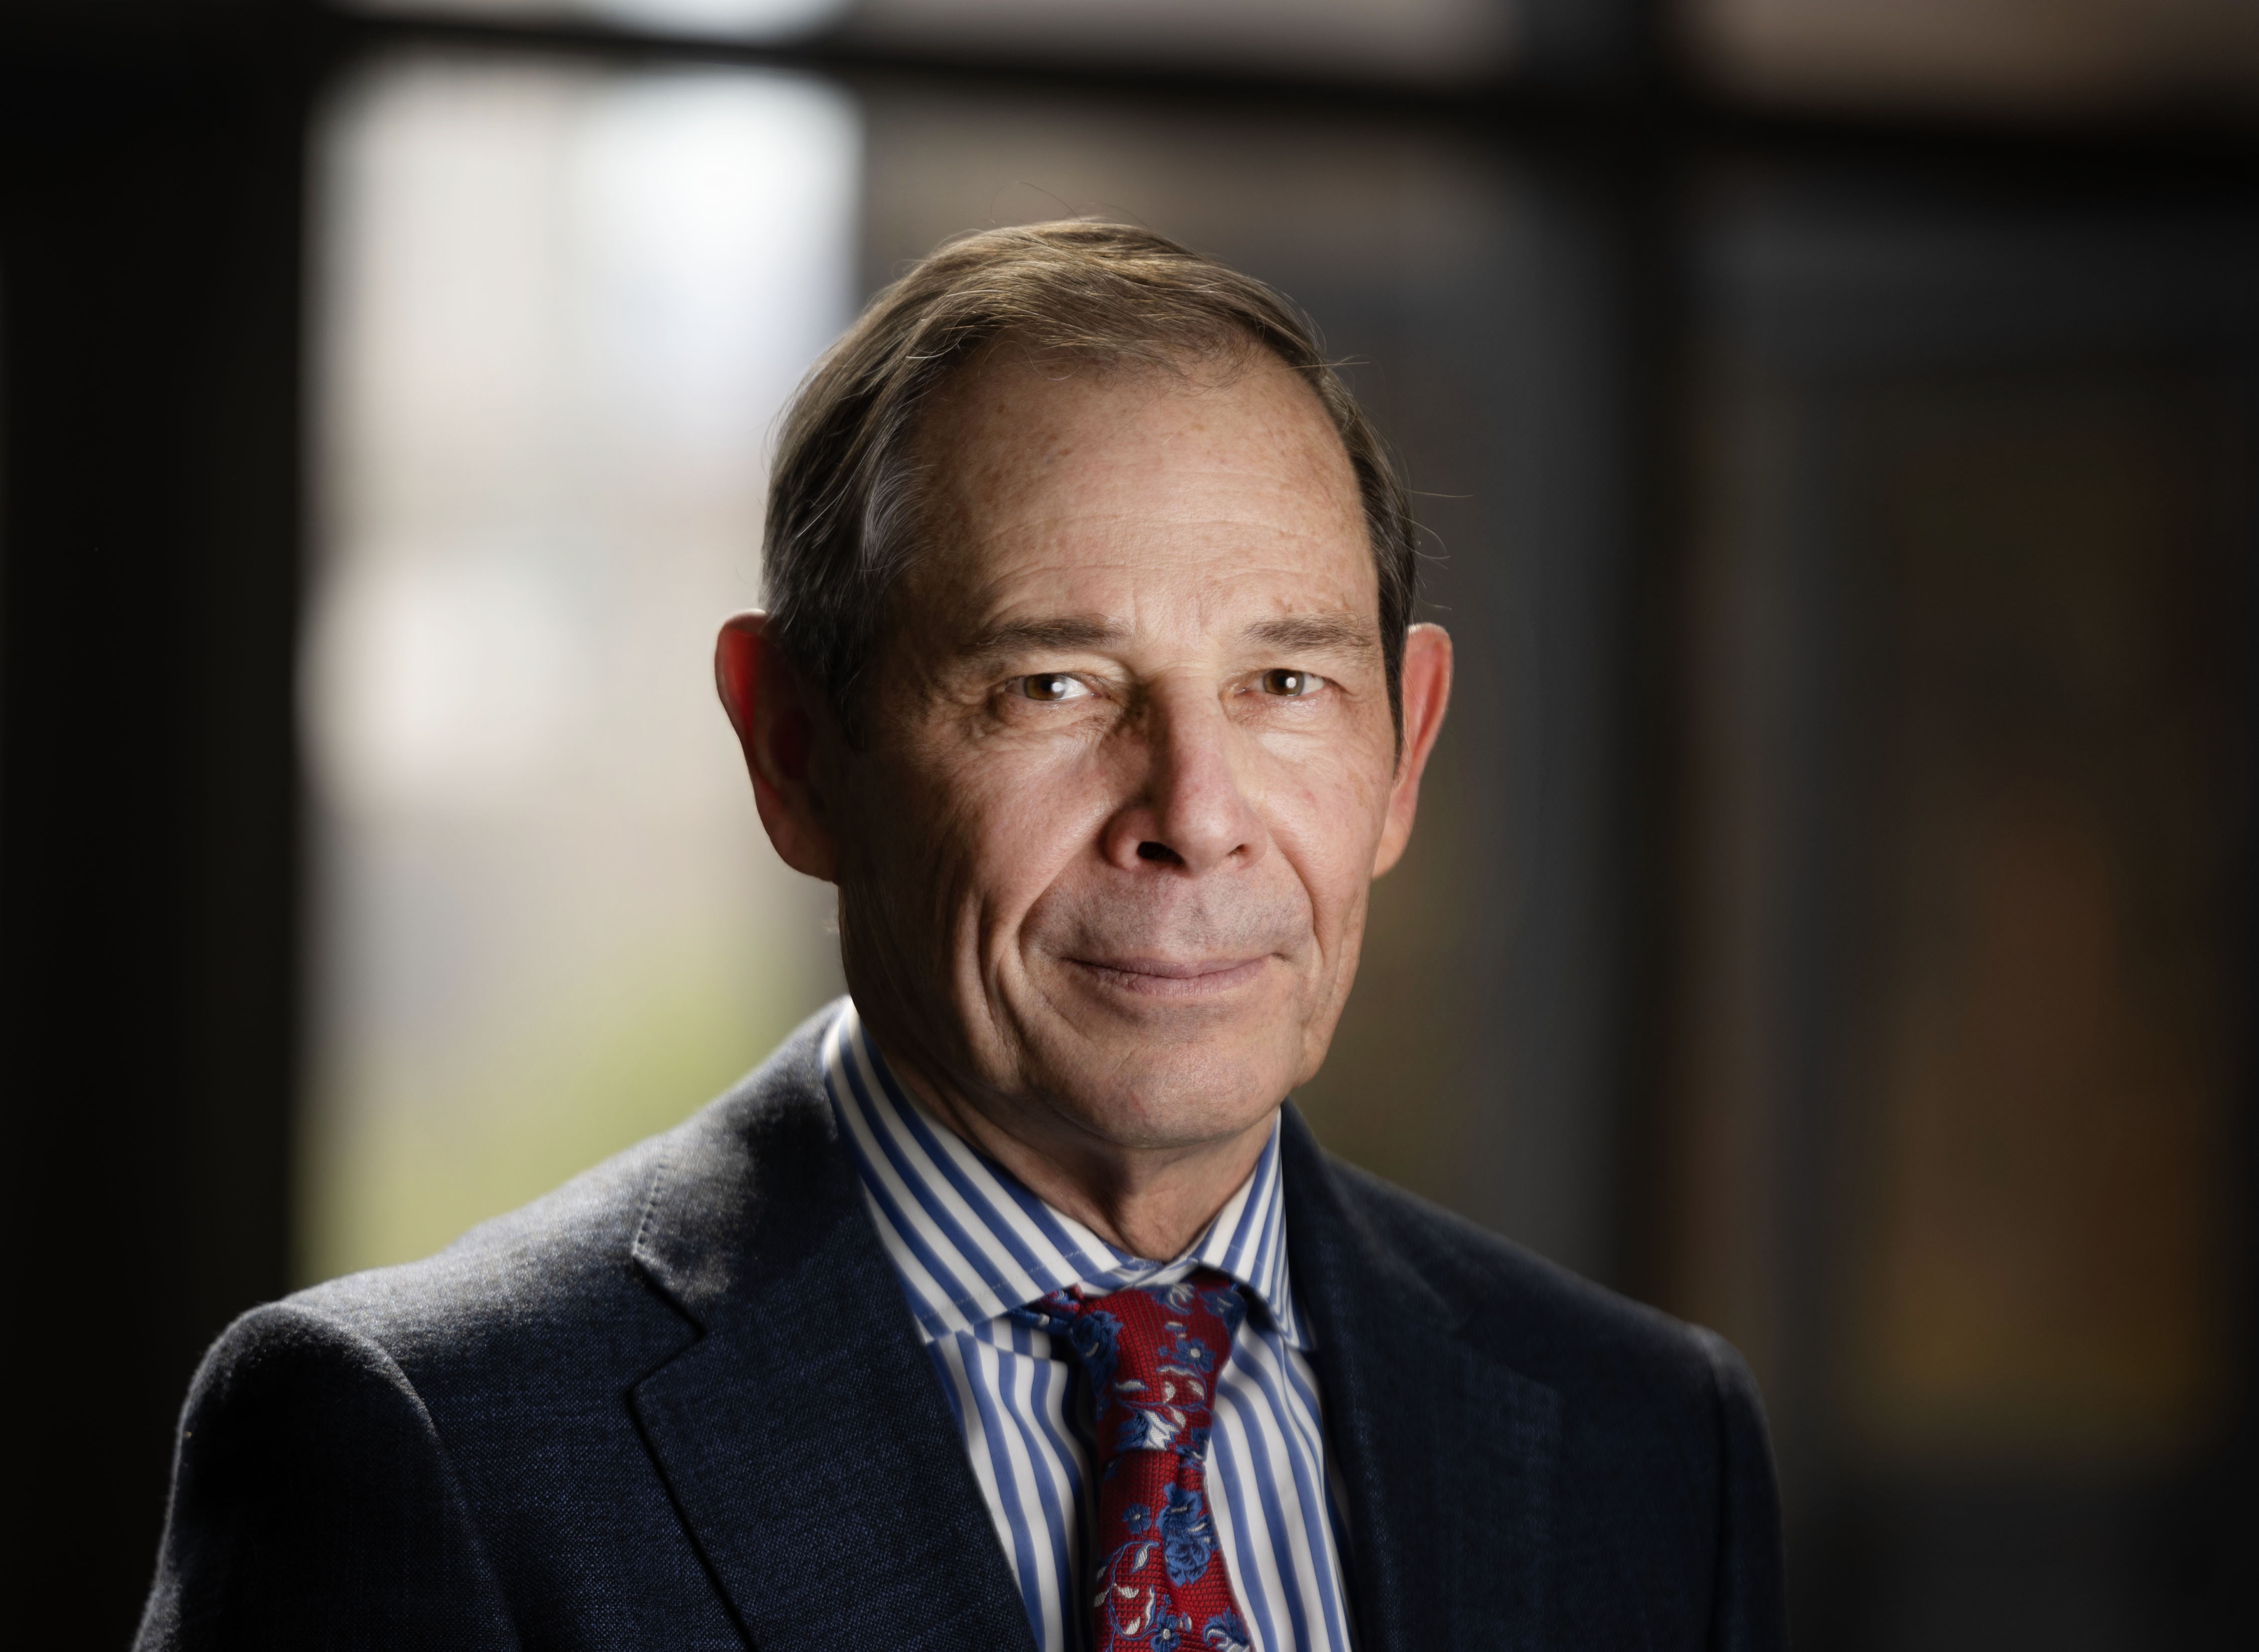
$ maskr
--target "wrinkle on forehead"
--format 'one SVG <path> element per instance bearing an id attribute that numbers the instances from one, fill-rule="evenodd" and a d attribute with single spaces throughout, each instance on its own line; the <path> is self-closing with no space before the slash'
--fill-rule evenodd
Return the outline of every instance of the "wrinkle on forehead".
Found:
<path id="1" fill-rule="evenodd" d="M 1316 395 L 1299 374 L 1260 352 L 1223 374 L 1130 367 L 1047 374 L 1009 355 L 970 367 L 931 410 L 921 452 L 928 466 L 928 553 L 910 573 L 919 599 L 941 602 L 972 627 L 1044 617 L 1029 606 L 1103 611 L 1109 623 L 1128 624 L 1158 603 L 1204 625 L 1222 608 L 1251 600 L 1275 612 L 1315 609 L 1377 615 L 1378 583 L 1359 488 L 1340 439 Z"/>

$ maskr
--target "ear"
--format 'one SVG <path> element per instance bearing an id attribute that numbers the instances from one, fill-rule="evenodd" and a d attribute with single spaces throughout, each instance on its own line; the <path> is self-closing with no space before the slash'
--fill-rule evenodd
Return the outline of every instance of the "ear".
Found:
<path id="1" fill-rule="evenodd" d="M 1422 623 L 1410 627 L 1407 636 L 1400 683 L 1402 734 L 1396 770 L 1389 794 L 1386 816 L 1373 864 L 1373 877 L 1383 875 L 1397 863 L 1409 841 L 1417 807 L 1420 780 L 1445 716 L 1452 676 L 1452 645 L 1447 633 L 1438 624 Z"/>
<path id="2" fill-rule="evenodd" d="M 736 614 L 723 623 L 716 644 L 715 665 L 717 691 L 743 749 L 762 824 L 780 858 L 795 871 L 828 881 L 837 881 L 837 848 L 824 801 L 812 783 L 811 773 L 816 744 L 829 723 L 820 701 L 770 641 L 767 615 L 757 610 Z"/>

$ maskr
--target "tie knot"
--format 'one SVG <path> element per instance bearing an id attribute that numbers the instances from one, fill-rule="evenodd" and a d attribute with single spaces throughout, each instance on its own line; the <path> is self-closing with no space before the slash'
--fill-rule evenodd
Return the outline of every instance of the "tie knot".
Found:
<path id="1" fill-rule="evenodd" d="M 1094 1297 L 1062 1290 L 1014 1313 L 1021 1321 L 1064 1337 L 1082 1368 L 1092 1394 L 1098 1448 L 1103 1457 L 1136 1450 L 1174 1452 L 1197 1462 L 1205 1450 L 1211 1422 L 1215 1385 L 1229 1359 L 1233 1338 L 1245 1314 L 1245 1302 L 1226 1275 L 1203 1267 L 1172 1285 L 1132 1287 Z"/>

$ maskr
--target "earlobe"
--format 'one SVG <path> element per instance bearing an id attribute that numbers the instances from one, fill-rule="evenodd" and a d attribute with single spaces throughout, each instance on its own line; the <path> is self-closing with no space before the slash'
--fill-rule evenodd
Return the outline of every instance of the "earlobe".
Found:
<path id="1" fill-rule="evenodd" d="M 829 881 L 836 879 L 836 848 L 811 773 L 816 725 L 812 701 L 795 669 L 778 654 L 768 635 L 766 615 L 756 610 L 736 614 L 724 622 L 716 645 L 716 687 L 741 745 L 760 819 L 781 859 L 798 872 Z"/>

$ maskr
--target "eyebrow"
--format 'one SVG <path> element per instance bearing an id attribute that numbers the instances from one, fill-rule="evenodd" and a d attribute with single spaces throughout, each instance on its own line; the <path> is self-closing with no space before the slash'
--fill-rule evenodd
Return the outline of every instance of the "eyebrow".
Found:
<path id="1" fill-rule="evenodd" d="M 1030 651 L 1067 650 L 1094 647 L 1120 639 L 1122 633 L 1120 628 L 1097 616 L 1080 616 L 1047 619 L 1007 622 L 990 626 L 963 643 L 958 652 L 965 658 L 984 659 Z"/>
<path id="2" fill-rule="evenodd" d="M 990 659 L 1020 652 L 1091 648 L 1118 641 L 1125 634 L 1121 627 L 1096 616 L 1072 616 L 1045 619 L 1004 622 L 990 626 L 966 641 L 957 652 L 966 659 Z M 1365 653 L 1379 650 L 1378 625 L 1348 616 L 1309 615 L 1277 617 L 1251 624 L 1243 634 L 1251 641 L 1292 652 Z"/>
<path id="3" fill-rule="evenodd" d="M 1373 623 L 1347 616 L 1292 616 L 1260 622 L 1246 629 L 1247 638 L 1289 652 L 1376 652 L 1379 647 L 1379 626 Z"/>

